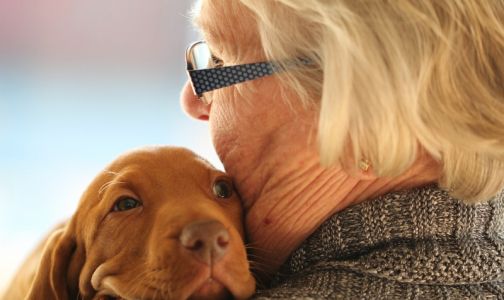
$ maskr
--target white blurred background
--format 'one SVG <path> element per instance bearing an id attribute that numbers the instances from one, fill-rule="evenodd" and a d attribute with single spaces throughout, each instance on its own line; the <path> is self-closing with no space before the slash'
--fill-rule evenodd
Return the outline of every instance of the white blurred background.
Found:
<path id="1" fill-rule="evenodd" d="M 192 0 L 79 0 L 75 1 L 53 0 L 0 0 L 0 291 L 8 285 L 10 278 L 33 247 L 55 224 L 71 216 L 83 191 L 99 170 L 120 153 L 135 147 L 148 144 L 168 144 L 188 147 L 221 168 L 210 141 L 207 124 L 192 120 L 180 110 L 179 93 L 186 79 L 184 53 L 186 45 L 199 37 L 186 16 Z"/>

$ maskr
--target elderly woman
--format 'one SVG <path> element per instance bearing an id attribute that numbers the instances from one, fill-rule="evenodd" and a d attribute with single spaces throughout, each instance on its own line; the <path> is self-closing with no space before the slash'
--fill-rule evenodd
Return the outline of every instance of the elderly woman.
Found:
<path id="1" fill-rule="evenodd" d="M 247 232 L 252 254 L 259 266 L 270 274 L 256 297 L 265 298 L 423 299 L 504 298 L 504 195 L 500 192 L 504 187 L 504 8 L 501 0 L 412 0 L 396 1 L 374 0 L 203 0 L 196 5 L 194 19 L 205 40 L 187 48 L 189 80 L 182 93 L 181 106 L 193 118 L 209 121 L 213 144 L 227 172 L 232 175 L 245 207 Z"/>

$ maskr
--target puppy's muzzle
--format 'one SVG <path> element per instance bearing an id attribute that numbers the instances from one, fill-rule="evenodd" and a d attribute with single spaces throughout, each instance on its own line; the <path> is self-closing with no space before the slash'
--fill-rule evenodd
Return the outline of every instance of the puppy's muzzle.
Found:
<path id="1" fill-rule="evenodd" d="M 194 222 L 184 227 L 180 236 L 180 239 L 182 246 L 189 250 L 194 258 L 199 261 L 210 266 L 216 263 L 225 256 L 228 251 L 230 241 L 230 237 L 229 233 L 223 225 L 223 224 L 215 220 L 210 221 Z"/>

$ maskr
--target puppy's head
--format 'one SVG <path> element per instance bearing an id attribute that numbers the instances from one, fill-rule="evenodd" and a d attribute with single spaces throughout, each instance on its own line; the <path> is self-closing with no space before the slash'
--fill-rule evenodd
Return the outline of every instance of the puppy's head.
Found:
<path id="1" fill-rule="evenodd" d="M 244 245 L 243 218 L 241 204 L 228 175 L 215 169 L 207 162 L 186 149 L 169 147 L 146 147 L 128 152 L 120 156 L 105 168 L 95 179 L 83 195 L 76 212 L 69 223 L 74 241 L 68 266 L 67 283 L 70 294 L 79 294 L 84 299 L 102 297 L 133 299 L 216 299 L 231 297 L 244 300 L 252 295 L 255 288 L 255 281 L 251 275 Z"/>

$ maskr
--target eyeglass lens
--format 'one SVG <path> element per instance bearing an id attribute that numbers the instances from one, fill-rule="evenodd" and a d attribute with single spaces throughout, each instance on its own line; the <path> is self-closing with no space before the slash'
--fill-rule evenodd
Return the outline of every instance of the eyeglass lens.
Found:
<path id="1" fill-rule="evenodd" d="M 193 46 L 190 54 L 193 65 L 193 67 L 195 70 L 211 68 L 213 67 L 213 62 L 211 53 L 206 43 L 200 43 Z"/>
<path id="2" fill-rule="evenodd" d="M 201 42 L 192 46 L 189 53 L 193 69 L 194 70 L 199 70 L 212 68 L 214 67 L 212 55 L 210 50 L 205 42 Z M 206 106 L 212 102 L 212 97 L 213 91 L 202 93 L 199 98 Z"/>

